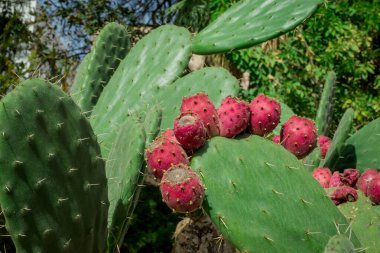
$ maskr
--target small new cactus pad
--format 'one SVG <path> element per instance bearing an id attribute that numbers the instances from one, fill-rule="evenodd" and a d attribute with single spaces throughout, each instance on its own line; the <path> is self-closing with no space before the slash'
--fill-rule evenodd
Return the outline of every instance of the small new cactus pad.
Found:
<path id="1" fill-rule="evenodd" d="M 128 30 L 122 25 L 113 22 L 108 24 L 101 30 L 91 51 L 80 65 L 78 73 L 71 88 L 70 93 L 73 99 L 84 112 L 90 112 L 95 104 L 96 104 L 101 93 L 115 71 L 119 64 L 129 51 L 130 45 Z"/>
<path id="2" fill-rule="evenodd" d="M 173 211 L 181 213 L 185 213 L 192 212 L 200 208 L 202 205 L 204 197 L 204 188 L 201 183 L 201 181 L 197 174 L 190 169 L 187 165 L 180 164 L 178 165 L 174 165 L 167 170 L 163 175 L 162 180 L 160 184 L 160 188 L 163 200 Z"/>
<path id="3" fill-rule="evenodd" d="M 180 110 L 182 114 L 183 113 L 191 112 L 192 113 L 197 114 L 203 123 L 207 131 L 207 136 L 211 137 L 219 135 L 219 119 L 217 111 L 214 105 L 206 93 L 201 92 L 196 94 L 183 98 Z"/>
<path id="4" fill-rule="evenodd" d="M 203 124 L 203 122 L 198 115 L 190 112 L 182 113 L 175 119 L 174 124 L 174 133 L 177 140 L 186 150 L 193 150 L 197 149 L 202 146 L 205 142 L 207 138 L 207 131 Z"/>
<path id="5" fill-rule="evenodd" d="M 222 235 L 242 252 L 322 252 L 331 235 L 336 233 L 335 222 L 339 224 L 348 224 L 340 212 L 326 195 L 323 189 L 295 157 L 279 145 L 256 135 L 252 135 L 246 138 L 234 139 L 215 137 L 206 143 L 194 156 L 191 161 L 191 166 L 201 178 L 204 184 L 206 196 L 203 206 Z"/>
<path id="6" fill-rule="evenodd" d="M 343 234 L 340 234 L 333 236 L 328 242 L 325 248 L 324 253 L 355 253 L 355 248 L 354 246 L 347 236 Z"/>
<path id="7" fill-rule="evenodd" d="M 372 179 L 378 175 L 379 175 L 379 172 L 377 170 L 371 169 L 366 169 L 359 178 L 357 183 L 356 185 L 359 190 L 361 190 L 367 197 L 368 186 L 370 181 L 372 181 Z"/>
<path id="8" fill-rule="evenodd" d="M 111 147 L 115 141 L 117 130 L 131 112 L 137 111 L 144 107 L 147 103 L 152 104 L 157 104 L 153 101 L 159 90 L 168 85 L 178 78 L 186 67 L 189 58 L 191 54 L 191 35 L 186 29 L 170 25 L 165 25 L 154 30 L 140 40 L 130 51 L 121 63 L 104 89 L 91 115 L 91 122 L 95 132 L 98 136 L 101 146 L 103 156 L 107 158 Z"/>
<path id="9" fill-rule="evenodd" d="M 220 128 L 220 136 L 231 138 L 245 131 L 249 123 L 250 118 L 250 114 L 249 105 L 246 101 L 240 100 L 239 98 L 228 96 L 222 102 L 222 103 L 218 109 L 219 120 Z"/>
<path id="10" fill-rule="evenodd" d="M 250 129 L 252 133 L 261 136 L 263 136 L 273 131 L 276 127 L 280 121 L 281 112 L 281 108 L 280 103 L 273 99 L 268 97 L 263 94 L 260 94 L 252 100 L 250 104 L 250 110 L 251 114 L 250 123 Z"/>
<path id="11" fill-rule="evenodd" d="M 340 151 L 339 159 L 336 164 L 336 169 L 340 170 L 345 168 L 352 167 L 358 169 L 361 173 L 368 168 L 380 168 L 380 144 L 380 118 L 377 118 L 362 128 L 349 138 L 345 142 L 341 152 Z"/>
<path id="12" fill-rule="evenodd" d="M 313 171 L 312 175 L 320 184 L 323 188 L 328 188 L 329 186 L 329 184 L 332 174 L 329 168 L 317 168 Z"/>
<path id="13" fill-rule="evenodd" d="M 31 79 L 21 83 L 2 100 L 0 110 L 0 168 L 1 172 L 0 183 L 1 187 L 0 196 L 1 207 L 6 220 L 6 225 L 18 252 L 41 253 L 59 253 L 94 252 L 102 253 L 106 251 L 108 198 L 107 197 L 107 182 L 103 160 L 100 153 L 100 149 L 90 125 L 85 116 L 70 97 L 56 86 L 40 79 Z"/>
<path id="14" fill-rule="evenodd" d="M 310 0 L 306 1 L 302 0 L 244 0 L 236 3 L 203 30 L 195 36 L 192 47 L 195 54 L 210 54 L 224 52 L 243 48 L 247 48 L 279 36 L 291 30 L 301 23 L 307 18 L 312 15 L 322 1 L 320 0 Z"/>
<path id="15" fill-rule="evenodd" d="M 312 121 L 306 118 L 301 117 L 297 116 L 291 116 L 288 120 L 282 127 L 280 137 L 281 135 L 281 143 L 286 149 L 292 153 L 299 159 L 303 158 L 313 151 L 316 145 L 317 141 L 316 127 Z"/>
<path id="16" fill-rule="evenodd" d="M 334 103 L 335 97 L 335 90 L 336 76 L 335 72 L 332 71 L 327 74 L 326 80 L 320 100 L 317 112 L 315 123 L 318 131 L 318 135 L 324 134 L 324 135 L 328 134 L 329 129 L 333 114 Z"/>
<path id="17" fill-rule="evenodd" d="M 161 179 L 165 171 L 169 169 L 171 165 L 176 165 L 181 163 L 184 164 L 189 164 L 189 160 L 187 156 L 185 151 L 180 144 L 172 141 L 162 136 L 157 137 L 147 148 L 145 152 L 145 156 L 147 161 L 147 166 L 150 171 L 157 179 Z"/>
<path id="18" fill-rule="evenodd" d="M 143 178 L 142 173 L 142 169 L 144 161 L 144 151 L 146 140 L 146 136 L 142 126 L 135 118 L 131 116 L 126 121 L 120 128 L 115 142 L 111 149 L 108 160 L 106 164 L 106 170 L 108 182 L 108 196 L 110 203 L 108 218 L 108 252 L 113 253 L 117 245 L 121 245 L 134 209 L 134 200 L 138 193 L 138 185 L 141 178 Z"/>
<path id="19" fill-rule="evenodd" d="M 354 116 L 354 112 L 352 108 L 348 108 L 344 114 L 338 126 L 333 138 L 332 143 L 328 149 L 325 159 L 320 162 L 320 167 L 329 167 L 332 171 L 337 170 L 336 166 L 343 150 L 345 142 L 347 139 L 350 132 L 352 128 L 352 124 Z M 354 166 L 348 166 L 344 168 L 352 167 L 357 168 Z"/>
<path id="20" fill-rule="evenodd" d="M 370 253 L 378 253 L 380 248 L 380 215 L 376 212 L 375 207 L 379 206 L 372 206 L 371 202 L 368 198 L 364 196 L 362 192 L 358 191 L 358 200 L 355 202 L 349 202 L 342 204 L 338 206 L 339 209 L 345 216 L 350 223 L 353 231 L 362 244 L 362 249 L 365 249 L 365 252 Z M 359 247 L 358 252 L 361 252 Z"/>

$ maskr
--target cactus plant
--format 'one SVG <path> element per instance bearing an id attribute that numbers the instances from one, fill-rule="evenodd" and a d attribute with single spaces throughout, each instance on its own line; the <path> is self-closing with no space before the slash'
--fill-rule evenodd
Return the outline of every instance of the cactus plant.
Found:
<path id="1" fill-rule="evenodd" d="M 315 12 L 318 6 L 323 1 L 319 0 L 283 0 L 279 1 L 265 0 L 242 0 L 235 4 L 213 22 L 195 36 L 193 43 L 193 51 L 197 54 L 210 54 L 223 52 L 250 47 L 278 36 L 294 28 Z"/>
<path id="2" fill-rule="evenodd" d="M 209 142 L 193 157 L 191 165 L 198 173 L 202 179 L 206 189 L 206 201 L 204 207 L 225 239 L 231 241 L 240 251 L 255 252 L 322 252 L 325 245 L 329 239 L 329 235 L 336 234 L 335 222 L 348 225 L 345 219 L 327 197 L 321 187 L 303 167 L 301 163 L 291 154 L 279 145 L 257 136 L 252 136 L 236 140 L 216 137 Z M 355 244 L 360 245 L 353 234 L 353 240 Z"/>
<path id="3" fill-rule="evenodd" d="M 122 25 L 113 22 L 106 25 L 100 32 L 91 51 L 84 59 L 79 67 L 77 75 L 71 88 L 70 93 L 73 99 L 84 112 L 90 113 L 93 107 L 97 102 L 100 95 L 105 85 L 106 85 L 118 66 L 121 60 L 125 57 L 129 50 L 130 46 L 128 30 Z"/>
<path id="4" fill-rule="evenodd" d="M 332 120 L 333 109 L 335 96 L 335 88 L 336 76 L 335 72 L 332 71 L 328 73 L 319 104 L 315 122 L 318 132 L 318 136 L 321 135 L 328 135 L 331 120 Z"/>
<path id="5" fill-rule="evenodd" d="M 100 156 L 100 149 L 90 125 L 85 116 L 67 95 L 57 87 L 39 79 L 34 79 L 23 82 L 3 99 L 0 111 L 0 124 L 1 134 L 0 143 L 1 183 L 0 199 L 8 230 L 12 237 L 18 252 L 105 252 L 106 248 L 107 216 L 108 207 L 107 188 L 107 182 L 105 174 L 104 163 Z"/>
<path id="6" fill-rule="evenodd" d="M 342 152 L 344 144 L 347 139 L 349 134 L 352 129 L 352 123 L 354 115 L 354 113 L 353 109 L 349 108 L 350 109 L 347 109 L 342 118 L 335 133 L 333 138 L 332 143 L 326 155 L 325 159 L 320 162 L 320 166 L 318 167 L 326 167 L 332 169 L 330 170 L 335 170 L 336 165 Z"/>
<path id="7" fill-rule="evenodd" d="M 138 195 L 137 185 L 143 174 L 141 170 L 144 160 L 143 152 L 145 147 L 145 143 L 146 135 L 142 126 L 135 117 L 131 116 L 120 128 L 115 142 L 111 149 L 106 166 L 108 185 L 109 190 L 108 195 L 110 203 L 108 218 L 108 252 L 113 253 L 117 246 L 121 245 L 129 223 L 134 207 L 134 203 L 133 199 Z"/>

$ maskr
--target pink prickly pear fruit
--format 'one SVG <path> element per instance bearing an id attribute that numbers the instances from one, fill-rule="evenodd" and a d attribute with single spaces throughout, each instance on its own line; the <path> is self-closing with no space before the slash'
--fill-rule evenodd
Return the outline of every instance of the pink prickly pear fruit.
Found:
<path id="1" fill-rule="evenodd" d="M 147 162 L 147 167 L 157 179 L 161 179 L 165 171 L 169 169 L 171 165 L 184 164 L 189 164 L 189 159 L 181 145 L 166 138 L 167 137 L 160 136 L 153 141 L 146 149 L 145 154 Z"/>
<path id="2" fill-rule="evenodd" d="M 367 170 L 363 172 L 361 176 L 359 178 L 356 185 L 358 189 L 362 191 L 367 197 L 368 193 L 367 195 L 369 184 L 369 183 L 379 174 L 377 170 L 371 169 L 367 169 Z"/>
<path id="3" fill-rule="evenodd" d="M 280 144 L 280 135 L 274 135 L 272 139 L 273 142 Z"/>
<path id="4" fill-rule="evenodd" d="M 341 176 L 341 181 L 346 185 L 353 187 L 355 187 L 356 184 L 358 180 L 359 176 L 359 171 L 355 169 L 349 168 L 350 169 L 345 169 L 342 175 Z"/>
<path id="5" fill-rule="evenodd" d="M 318 138 L 318 143 L 321 148 L 325 143 L 326 143 L 331 140 L 330 139 L 330 138 L 326 136 L 322 135 L 321 134 Z"/>
<path id="6" fill-rule="evenodd" d="M 251 119 L 250 120 L 250 129 L 252 133 L 261 136 L 263 136 L 273 131 L 279 123 L 281 114 L 281 107 L 280 103 L 275 100 L 268 97 L 262 94 L 260 94 L 252 100 L 250 104 Z"/>
<path id="7" fill-rule="evenodd" d="M 336 205 L 347 202 L 354 202 L 358 199 L 358 195 L 356 190 L 354 188 L 347 186 L 342 186 L 338 188 L 330 195 L 330 198 L 334 203 Z"/>
<path id="8" fill-rule="evenodd" d="M 341 179 L 342 174 L 337 171 L 335 171 L 332 175 L 330 179 L 329 186 L 329 188 L 340 187 L 340 186 L 344 186 L 344 184 Z"/>
<path id="9" fill-rule="evenodd" d="M 192 171 L 188 166 L 183 164 L 179 164 L 171 167 L 166 171 L 162 178 L 160 185 L 161 194 L 164 201 L 173 211 L 181 213 L 185 213 L 192 212 L 200 208 L 202 204 L 204 197 L 204 188 L 201 183 L 200 179 L 195 172 Z"/>
<path id="10" fill-rule="evenodd" d="M 203 124 L 201 120 L 197 115 L 190 112 L 182 113 L 175 119 L 174 124 L 174 132 L 175 136 L 178 141 L 185 149 L 189 150 L 193 150 L 197 149 L 202 146 L 205 142 L 207 137 L 207 131 Z"/>
<path id="11" fill-rule="evenodd" d="M 368 196 L 373 203 L 377 205 L 380 204 L 380 175 L 378 175 L 370 181 L 368 186 L 368 190 L 367 192 Z"/>
<path id="12" fill-rule="evenodd" d="M 322 159 L 324 159 L 325 158 L 329 148 L 330 148 L 330 146 L 332 142 L 329 140 L 326 142 L 321 146 L 320 147 L 320 154 Z"/>
<path id="13" fill-rule="evenodd" d="M 221 105 L 218 109 L 218 113 L 220 125 L 220 135 L 229 138 L 231 138 L 243 132 L 247 127 L 249 122 L 250 116 L 249 104 L 246 102 L 237 98 L 228 96 L 223 100 Z"/>
<path id="14" fill-rule="evenodd" d="M 316 128 L 314 124 L 311 120 L 293 115 L 283 124 L 280 135 L 281 137 L 281 143 L 286 149 L 292 153 L 299 159 L 301 159 L 308 155 L 315 147 L 317 142 L 317 134 Z"/>
<path id="15" fill-rule="evenodd" d="M 313 171 L 312 175 L 320 184 L 323 188 L 328 188 L 329 186 L 330 180 L 332 175 L 330 169 L 328 168 L 317 168 Z"/>
<path id="16" fill-rule="evenodd" d="M 166 130 L 160 135 L 166 138 L 168 140 L 172 142 L 179 143 L 175 136 L 174 131 L 173 129 L 168 129 Z"/>
<path id="17" fill-rule="evenodd" d="M 206 93 L 201 92 L 189 97 L 183 97 L 180 112 L 182 113 L 191 112 L 198 115 L 202 121 L 207 131 L 209 137 L 211 137 L 219 135 L 219 120 L 217 111 L 215 107 L 211 101 Z"/>

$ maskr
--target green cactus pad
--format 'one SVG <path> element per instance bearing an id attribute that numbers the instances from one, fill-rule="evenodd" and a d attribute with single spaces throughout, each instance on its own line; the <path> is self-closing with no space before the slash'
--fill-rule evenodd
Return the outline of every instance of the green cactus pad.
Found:
<path id="1" fill-rule="evenodd" d="M 155 138 L 160 131 L 160 127 L 162 119 L 162 111 L 161 107 L 157 104 L 148 109 L 148 110 L 145 115 L 145 118 L 143 124 L 144 130 L 146 134 L 146 141 L 145 146 L 147 147 Z"/>
<path id="2" fill-rule="evenodd" d="M 115 142 L 110 152 L 106 167 L 109 191 L 108 195 L 110 203 L 108 218 L 108 226 L 109 232 L 108 243 L 109 253 L 113 252 L 117 245 L 121 245 L 129 223 L 134 207 L 133 200 L 138 188 L 137 185 L 143 173 L 141 171 L 144 160 L 144 152 L 146 136 L 142 125 L 137 122 L 132 115 L 120 129 Z"/>
<path id="3" fill-rule="evenodd" d="M 196 36 L 193 42 L 193 52 L 197 54 L 209 54 L 225 52 L 238 49 L 247 48 L 279 36 L 293 29 L 307 18 L 314 13 L 318 5 L 323 2 L 320 0 L 250 0 L 242 0 L 235 4 L 198 34 Z"/>
<path id="4" fill-rule="evenodd" d="M 336 166 L 344 148 L 345 142 L 349 136 L 349 134 L 352 129 L 352 124 L 354 116 L 354 112 L 352 108 L 347 109 L 342 118 L 335 133 L 331 144 L 326 155 L 325 159 L 321 161 L 319 167 L 328 168 L 333 171 L 336 170 Z"/>
<path id="5" fill-rule="evenodd" d="M 70 91 L 72 98 L 84 112 L 89 112 L 97 102 L 100 95 L 103 89 L 107 84 L 120 62 L 128 53 L 130 46 L 128 30 L 122 25 L 115 23 L 109 23 L 101 30 L 91 51 L 81 64 L 78 73 Z"/>
<path id="6" fill-rule="evenodd" d="M 320 163 L 320 158 L 321 160 L 320 153 L 320 148 L 318 145 L 303 161 L 305 169 L 306 167 L 309 171 L 313 171 L 316 167 L 317 168 Z"/>
<path id="7" fill-rule="evenodd" d="M 101 158 L 100 149 L 89 123 L 71 98 L 57 87 L 39 79 L 31 79 L 23 82 L 4 98 L 0 110 L 0 187 L 0 201 L 6 220 L 7 228 L 15 244 L 17 252 L 40 253 L 58 253 L 97 252 L 102 253 L 106 251 L 108 198 L 107 197 L 107 183 L 104 166 L 104 162 Z"/>
<path id="8" fill-rule="evenodd" d="M 281 113 L 280 122 L 277 126 L 273 131 L 274 134 L 276 135 L 280 135 L 281 129 L 283 124 L 293 115 L 295 115 L 295 114 L 290 107 L 289 107 L 285 104 L 281 102 Z"/>
<path id="9" fill-rule="evenodd" d="M 340 234 L 333 236 L 329 241 L 325 248 L 324 253 L 355 253 L 355 248 L 354 246 L 347 236 L 343 234 Z"/>
<path id="10" fill-rule="evenodd" d="M 199 92 L 206 92 L 216 107 L 218 107 L 224 98 L 229 95 L 233 96 L 237 96 L 238 94 L 239 87 L 237 79 L 231 75 L 228 71 L 222 68 L 213 67 L 209 67 L 191 73 L 173 83 L 156 95 L 156 102 L 160 104 L 163 110 L 163 118 L 161 124 L 161 129 L 172 128 L 174 119 L 180 112 L 180 108 L 183 97 L 193 95 Z"/>
<path id="11" fill-rule="evenodd" d="M 186 29 L 170 25 L 166 25 L 155 29 L 137 43 L 120 64 L 118 68 L 103 91 L 95 107 L 91 116 L 91 122 L 98 137 L 101 143 L 103 157 L 107 157 L 112 144 L 115 140 L 117 131 L 116 130 L 130 113 L 137 111 L 147 104 L 152 104 L 151 102 L 158 92 L 178 78 L 186 67 L 191 54 L 191 35 Z"/>
<path id="12" fill-rule="evenodd" d="M 367 253 L 378 253 L 380 248 L 380 218 L 377 213 L 372 206 L 371 201 L 360 191 L 358 191 L 359 197 L 356 202 L 349 202 L 339 205 L 339 209 L 345 216 L 351 224 L 352 229 L 353 231 L 360 241 L 362 245 L 366 250 Z"/>
<path id="13" fill-rule="evenodd" d="M 318 133 L 318 137 L 320 135 L 328 135 L 331 119 L 332 121 L 334 103 L 335 95 L 335 88 L 336 76 L 335 72 L 332 71 L 328 73 L 320 101 L 318 109 L 315 123 L 317 128 Z"/>
<path id="14" fill-rule="evenodd" d="M 330 237 L 336 233 L 336 224 L 347 224 L 347 221 L 327 196 L 318 183 L 294 156 L 279 145 L 263 138 L 254 135 L 247 138 L 238 139 L 230 139 L 219 137 L 212 138 L 192 159 L 191 166 L 201 177 L 206 189 L 206 202 L 203 206 L 224 237 L 243 252 L 322 252 Z"/>
<path id="15" fill-rule="evenodd" d="M 368 168 L 380 169 L 380 119 L 379 117 L 362 128 L 352 136 L 345 142 L 343 150 L 341 153 L 340 158 L 336 165 L 337 169 L 341 170 L 347 168 L 356 168 L 362 173 Z"/>

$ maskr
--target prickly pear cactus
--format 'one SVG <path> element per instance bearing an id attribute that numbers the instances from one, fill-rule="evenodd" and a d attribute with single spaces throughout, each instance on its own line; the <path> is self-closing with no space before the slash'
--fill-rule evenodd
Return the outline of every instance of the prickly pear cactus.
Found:
<path id="1" fill-rule="evenodd" d="M 196 170 L 201 177 L 206 189 L 206 201 L 204 207 L 223 236 L 243 252 L 322 252 L 329 239 L 329 235 L 336 234 L 336 224 L 348 224 L 343 216 L 326 195 L 316 180 L 306 171 L 298 160 L 281 146 L 258 136 L 251 136 L 247 138 L 235 139 L 229 139 L 218 137 L 212 139 L 192 158 L 191 167 Z M 353 242 L 358 243 L 357 239 L 353 236 Z"/>
<path id="2" fill-rule="evenodd" d="M 108 24 L 101 30 L 91 51 L 84 59 L 79 68 L 77 75 L 71 88 L 70 93 L 73 99 L 83 111 L 89 114 L 93 107 L 97 102 L 102 91 L 115 71 L 119 64 L 129 51 L 130 46 L 128 30 L 122 25 L 113 22 Z"/>
<path id="3" fill-rule="evenodd" d="M 191 34 L 186 29 L 170 25 L 166 25 L 155 29 L 137 43 L 120 64 L 118 68 L 103 91 L 93 111 L 91 121 L 95 132 L 99 137 L 101 143 L 102 153 L 104 157 L 108 156 L 110 149 L 116 138 L 117 129 L 124 121 L 129 114 L 138 110 L 148 103 L 150 104 L 157 92 L 167 86 L 179 77 L 187 65 L 189 59 L 191 54 Z"/>
<path id="4" fill-rule="evenodd" d="M 331 119 L 332 121 L 334 103 L 335 95 L 335 88 L 336 76 L 335 72 L 329 72 L 327 76 L 318 108 L 315 124 L 316 124 L 318 135 L 328 135 Z"/>
<path id="5" fill-rule="evenodd" d="M 128 227 L 134 207 L 134 197 L 138 195 L 138 183 L 140 178 L 142 178 L 142 167 L 144 160 L 144 152 L 146 136 L 142 126 L 132 115 L 119 130 L 116 141 L 112 147 L 106 167 L 108 182 L 108 196 L 110 201 L 110 205 L 108 217 L 108 252 L 113 253 L 117 247 L 121 245 Z"/>
<path id="6" fill-rule="evenodd" d="M 377 253 L 380 248 L 380 243 L 378 239 L 380 238 L 380 215 L 376 212 L 372 206 L 371 201 L 360 191 L 358 191 L 359 197 L 356 202 L 349 202 L 339 205 L 339 209 L 345 216 L 351 224 L 352 229 L 360 241 L 362 245 L 366 250 L 365 252 L 370 253 Z"/>
<path id="7" fill-rule="evenodd" d="M 352 128 L 352 124 L 354 116 L 354 112 L 352 108 L 347 109 L 342 118 L 335 133 L 333 138 L 332 143 L 326 155 L 325 159 L 321 161 L 319 167 L 328 168 L 332 170 L 336 170 L 336 166 L 343 150 L 345 142 L 347 139 Z M 345 168 L 350 168 L 349 166 Z M 356 168 L 355 166 L 351 168 Z"/>
<path id="8" fill-rule="evenodd" d="M 377 118 L 362 128 L 358 131 L 352 136 L 346 140 L 339 159 L 337 162 L 336 168 L 340 170 L 347 168 L 357 168 L 361 172 L 368 168 L 380 168 L 380 144 L 380 118 Z"/>
<path id="9" fill-rule="evenodd" d="M 261 0 L 242 0 L 235 4 L 199 33 L 195 37 L 193 43 L 193 52 L 197 54 L 210 54 L 245 48 L 255 45 L 279 36 L 293 29 L 307 18 L 314 13 L 318 5 L 323 2 L 320 0 Z"/>
<path id="10" fill-rule="evenodd" d="M 107 195 L 107 183 L 104 166 L 104 162 L 101 158 L 100 149 L 90 125 L 86 118 L 70 97 L 63 92 L 57 87 L 39 79 L 32 79 L 21 83 L 2 100 L 0 110 L 0 183 L 1 187 L 0 196 L 0 201 L 6 221 L 6 225 L 18 252 L 29 252 L 33 253 L 50 252 L 64 253 L 85 252 L 96 252 L 103 253 L 106 249 L 108 200 Z"/>

